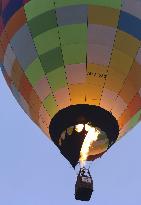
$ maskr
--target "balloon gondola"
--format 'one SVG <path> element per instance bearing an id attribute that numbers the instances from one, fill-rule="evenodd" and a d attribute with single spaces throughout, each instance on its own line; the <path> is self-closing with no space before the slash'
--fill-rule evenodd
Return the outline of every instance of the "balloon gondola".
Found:
<path id="1" fill-rule="evenodd" d="M 61 0 L 0 0 L 0 66 L 5 79 L 12 93 L 24 111 L 31 119 L 48 137 L 58 148 L 63 156 L 69 161 L 74 169 L 80 163 L 80 170 L 76 184 L 76 199 L 84 200 L 81 188 L 86 185 L 83 180 L 81 173 L 86 169 L 85 163 L 96 160 L 109 150 L 112 145 L 121 138 L 137 124 L 141 119 L 141 11 L 141 1 L 125 0 Z M 93 189 L 91 188 L 89 193 L 89 199 Z"/>
<path id="2" fill-rule="evenodd" d="M 81 168 L 79 172 L 75 186 L 75 199 L 78 200 L 85 201 L 89 201 L 91 197 L 93 190 L 93 181 L 89 171 L 89 169 L 83 168 Z"/>

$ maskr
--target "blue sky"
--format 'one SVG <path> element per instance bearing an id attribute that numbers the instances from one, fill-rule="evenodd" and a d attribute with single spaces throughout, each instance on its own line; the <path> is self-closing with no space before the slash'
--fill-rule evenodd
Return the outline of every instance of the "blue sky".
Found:
<path id="1" fill-rule="evenodd" d="M 74 199 L 74 187 L 76 178 L 76 174 L 69 163 L 63 158 L 56 147 L 28 117 L 16 102 L 4 80 L 1 71 L 0 74 L 0 205 L 79 205 L 83 204 L 92 205 L 141 205 L 141 162 L 140 158 L 141 154 L 141 123 L 137 126 L 119 142 L 112 147 L 103 157 L 91 165 L 91 174 L 93 175 L 95 191 L 90 202 L 79 202 Z"/>

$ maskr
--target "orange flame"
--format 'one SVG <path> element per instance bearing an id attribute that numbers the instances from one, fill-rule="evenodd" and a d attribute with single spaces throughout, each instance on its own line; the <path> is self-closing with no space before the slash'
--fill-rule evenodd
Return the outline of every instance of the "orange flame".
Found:
<path id="1" fill-rule="evenodd" d="M 80 159 L 79 159 L 81 166 L 84 166 L 85 165 L 85 161 L 86 161 L 88 156 L 90 147 L 94 141 L 97 141 L 98 137 L 98 136 L 100 133 L 100 131 L 95 128 L 90 126 L 87 124 L 85 126 L 85 130 L 88 131 L 88 132 L 84 140 L 80 153 Z"/>

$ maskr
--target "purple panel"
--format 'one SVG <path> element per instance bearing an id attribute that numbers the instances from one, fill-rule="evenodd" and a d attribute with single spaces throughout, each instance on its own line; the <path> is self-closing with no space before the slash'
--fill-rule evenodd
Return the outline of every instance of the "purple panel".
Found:
<path id="1" fill-rule="evenodd" d="M 36 86 L 35 85 L 34 89 L 37 93 L 37 94 L 40 98 L 42 102 L 49 94 L 50 92 L 51 94 L 51 90 L 50 87 L 48 83 L 48 79 L 47 81 L 46 77 L 45 77 L 39 81 L 38 82 Z"/>
<path id="2" fill-rule="evenodd" d="M 136 58 L 137 64 L 138 62 L 141 66 L 141 47 L 138 51 Z"/>
<path id="3" fill-rule="evenodd" d="M 19 29 L 16 33 L 11 40 L 11 45 L 20 64 L 25 71 L 29 65 L 37 58 L 37 54 L 33 41 L 31 34 L 27 25 L 25 25 Z"/>
<path id="4" fill-rule="evenodd" d="M 59 25 L 64 25 L 75 24 L 79 24 L 86 23 L 87 21 L 88 10 L 88 6 L 84 5 L 74 5 L 76 6 L 72 6 L 60 8 L 56 9 L 57 21 Z"/>
<path id="5" fill-rule="evenodd" d="M 141 19 L 141 1 L 139 0 L 122 0 L 122 6 L 123 4 L 122 9 L 122 10 L 129 13 L 134 16 L 135 16 L 140 19 Z"/>
<path id="6" fill-rule="evenodd" d="M 110 60 L 111 54 L 112 49 L 104 46 L 93 44 L 89 44 L 88 47 L 88 54 L 87 59 L 88 57 L 88 62 L 89 64 L 93 63 L 101 65 L 106 65 L 106 66 L 108 65 Z"/>
<path id="7" fill-rule="evenodd" d="M 10 63 L 13 64 L 14 61 L 16 57 L 10 45 L 11 44 L 8 44 L 5 55 L 8 57 Z"/>
<path id="8" fill-rule="evenodd" d="M 88 32 L 88 41 L 89 43 L 103 45 L 108 47 L 111 48 L 113 47 L 114 39 L 115 39 L 116 29 L 115 29 L 111 27 L 100 25 L 89 25 Z"/>
<path id="9" fill-rule="evenodd" d="M 71 84 L 84 83 L 86 80 L 86 64 L 75 64 L 71 65 L 67 65 L 66 67 L 67 71 L 67 77 L 69 84 Z"/>

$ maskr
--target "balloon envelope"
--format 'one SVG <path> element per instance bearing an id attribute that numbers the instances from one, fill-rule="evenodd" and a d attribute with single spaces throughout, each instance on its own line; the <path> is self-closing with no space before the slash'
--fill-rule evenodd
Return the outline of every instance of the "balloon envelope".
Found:
<path id="1" fill-rule="evenodd" d="M 133 0 L 56 0 L 14 0 L 1 0 L 0 29 L 0 58 L 1 68 L 8 85 L 19 104 L 28 115 L 42 130 L 50 138 L 49 126 L 52 119 L 58 111 L 71 105 L 83 104 L 100 106 L 102 108 L 110 112 L 117 120 L 120 130 L 119 138 L 124 135 L 141 120 L 141 1 Z M 106 150 L 102 147 L 100 152 Z"/>

